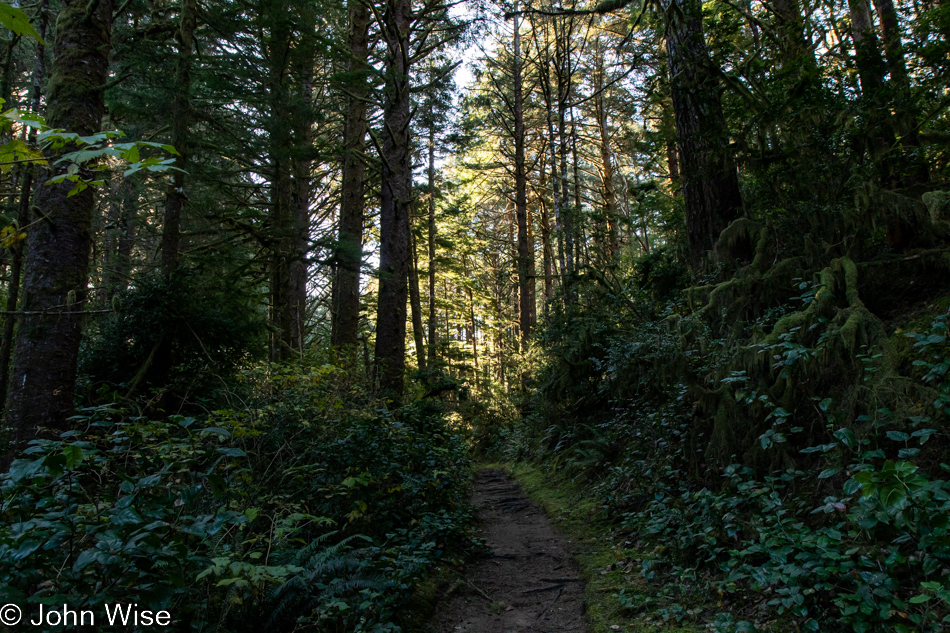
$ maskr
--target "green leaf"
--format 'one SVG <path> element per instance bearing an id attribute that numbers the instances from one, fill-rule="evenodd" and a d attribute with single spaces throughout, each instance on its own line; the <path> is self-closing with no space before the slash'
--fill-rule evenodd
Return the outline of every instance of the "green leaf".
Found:
<path id="1" fill-rule="evenodd" d="M 830 477 L 838 473 L 842 470 L 840 467 L 829 468 L 824 470 L 818 475 L 818 479 L 825 479 Z"/>
<path id="2" fill-rule="evenodd" d="M 79 446 L 73 445 L 68 445 L 63 448 L 63 454 L 66 459 L 66 468 L 70 469 L 74 468 L 80 464 L 83 458 L 83 451 Z"/>
<path id="3" fill-rule="evenodd" d="M 886 434 L 887 438 L 894 441 L 899 441 L 903 442 L 908 440 L 910 436 L 906 433 L 897 431 L 888 431 Z"/>
<path id="4" fill-rule="evenodd" d="M 0 23 L 9 30 L 18 35 L 27 35 L 42 43 L 45 43 L 38 33 L 30 23 L 29 19 L 21 9 L 8 5 L 4 3 L 0 3 Z"/>
<path id="5" fill-rule="evenodd" d="M 218 448 L 217 452 L 225 455 L 231 457 L 245 457 L 246 453 L 242 449 L 236 448 Z"/>
<path id="6" fill-rule="evenodd" d="M 110 520 L 113 525 L 133 525 L 140 524 L 144 522 L 143 518 L 139 514 L 132 506 L 128 506 L 113 513 Z"/>
<path id="7" fill-rule="evenodd" d="M 206 476 L 210 488 L 215 496 L 220 496 L 226 492 L 227 488 L 227 482 L 222 476 L 215 474 Z"/>
<path id="8" fill-rule="evenodd" d="M 36 460 L 15 460 L 9 470 L 9 476 L 14 483 L 18 482 L 23 479 L 34 475 L 43 465 L 45 457 L 42 457 Z"/>
<path id="9" fill-rule="evenodd" d="M 834 437 L 842 442 L 847 448 L 854 448 L 857 444 L 857 439 L 853 431 L 848 428 L 841 428 L 834 433 Z"/>
<path id="10" fill-rule="evenodd" d="M 925 595 L 919 595 L 910 599 L 909 602 L 912 604 L 920 604 L 929 601 L 931 598 L 931 596 Z"/>
<path id="11" fill-rule="evenodd" d="M 225 429 L 218 427 L 207 427 L 199 430 L 200 432 L 207 433 L 212 433 L 217 434 L 225 438 L 231 438 L 231 433 Z"/>
<path id="12" fill-rule="evenodd" d="M 932 429 L 921 429 L 912 433 L 911 436 L 919 438 L 920 445 L 923 445 L 930 437 L 932 435 L 936 433 L 936 430 Z"/>

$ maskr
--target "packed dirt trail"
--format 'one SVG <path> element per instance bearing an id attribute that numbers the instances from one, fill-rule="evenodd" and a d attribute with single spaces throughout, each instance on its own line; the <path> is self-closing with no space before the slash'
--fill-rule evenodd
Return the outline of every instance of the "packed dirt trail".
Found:
<path id="1" fill-rule="evenodd" d="M 589 630 L 584 620 L 583 583 L 569 551 L 569 544 L 552 526 L 543 512 L 524 495 L 516 483 L 498 469 L 484 469 L 477 473 L 474 498 L 489 555 L 472 563 L 466 568 L 464 581 L 457 584 L 458 591 L 444 600 L 429 629 L 439 633 L 585 633 Z"/>

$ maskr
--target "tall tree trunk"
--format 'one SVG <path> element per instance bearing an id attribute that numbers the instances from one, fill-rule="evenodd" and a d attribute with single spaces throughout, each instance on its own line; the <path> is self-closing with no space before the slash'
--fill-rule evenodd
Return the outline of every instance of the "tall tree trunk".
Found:
<path id="1" fill-rule="evenodd" d="M 185 176 L 188 160 L 188 136 L 190 121 L 191 61 L 194 44 L 194 35 L 196 28 L 196 0 L 182 0 L 180 26 L 176 36 L 178 49 L 178 55 L 175 82 L 175 94 L 173 100 L 171 116 L 172 122 L 172 144 L 178 153 L 174 164 L 180 171 L 172 171 L 172 181 L 166 193 L 163 228 L 161 247 L 162 270 L 165 277 L 169 279 L 178 266 L 180 255 L 180 223 L 181 213 L 186 197 L 184 190 Z"/>
<path id="2" fill-rule="evenodd" d="M 816 65 L 814 54 L 810 49 L 805 38 L 805 18 L 802 14 L 798 0 L 772 0 L 771 6 L 777 18 L 775 28 L 782 51 L 783 67 L 787 68 L 794 64 L 799 64 L 808 69 L 814 69 Z"/>
<path id="3" fill-rule="evenodd" d="M 729 152 L 729 136 L 722 110 L 718 74 L 709 57 L 702 28 L 701 3 L 697 0 L 661 0 L 666 17 L 666 42 L 671 88 L 685 203 L 686 226 L 693 269 L 702 270 L 704 254 L 713 248 L 722 230 L 740 214 L 742 204 L 735 161 Z"/>
<path id="4" fill-rule="evenodd" d="M 885 187 L 892 188 L 901 186 L 903 180 L 900 165 L 889 155 L 896 139 L 893 119 L 886 97 L 884 78 L 886 67 L 880 48 L 868 0 L 848 0 L 856 62 L 861 86 L 861 97 L 866 118 L 868 152 L 877 169 L 879 176 Z M 898 215 L 885 210 L 887 241 L 891 247 L 900 248 L 905 244 L 908 234 L 913 231 Z"/>
<path id="5" fill-rule="evenodd" d="M 109 266 L 106 285 L 109 296 L 119 290 L 126 290 L 131 273 L 131 262 L 132 252 L 135 242 L 135 236 L 137 205 L 136 195 L 131 181 L 126 179 L 119 183 L 115 194 L 118 198 L 117 202 L 119 210 L 116 226 L 116 238 L 115 251 L 110 253 Z"/>
<path id="6" fill-rule="evenodd" d="M 547 190 L 546 181 L 546 161 L 544 157 L 544 148 L 542 148 L 539 163 L 539 187 L 537 194 L 539 209 L 541 231 L 544 277 L 544 313 L 548 314 L 549 302 L 553 299 L 554 256 L 550 238 L 550 225 L 547 204 L 545 194 Z"/>
<path id="7" fill-rule="evenodd" d="M 514 18 L 513 50 L 513 106 L 515 157 L 514 173 L 515 179 L 515 204 L 517 223 L 517 268 L 521 309 L 520 314 L 521 346 L 525 347 L 532 332 L 531 312 L 528 308 L 532 296 L 528 285 L 534 282 L 530 277 L 530 257 L 528 239 L 527 183 L 525 164 L 525 134 L 523 100 L 520 20 L 517 14 Z"/>
<path id="8" fill-rule="evenodd" d="M 408 275 L 410 263 L 409 210 L 411 195 L 410 117 L 411 111 L 409 76 L 409 37 L 412 11 L 411 0 L 387 0 L 381 30 L 387 47 L 383 114 L 381 199 L 380 208 L 380 283 L 379 287 L 375 358 L 379 389 L 397 402 L 401 401 L 404 390 L 406 316 Z"/>
<path id="9" fill-rule="evenodd" d="M 435 131 L 434 124 L 429 128 L 428 151 L 428 219 L 427 244 L 428 248 L 428 289 L 429 293 L 428 318 L 428 345 L 429 365 L 434 366 L 437 357 L 438 337 L 438 326 L 436 310 L 436 277 L 435 254 L 435 242 L 437 233 L 436 220 L 435 191 Z"/>
<path id="10" fill-rule="evenodd" d="M 2 75 L 0 75 L 0 96 L 3 100 L 3 109 L 5 110 L 16 107 L 18 105 L 12 102 L 12 79 L 15 60 L 15 50 L 20 40 L 20 36 L 11 32 L 11 37 L 7 44 L 3 60 Z"/>
<path id="11" fill-rule="evenodd" d="M 579 163 L 579 155 L 577 147 L 577 128 L 573 108 L 570 108 L 571 129 L 570 133 L 571 145 L 574 204 L 572 208 L 573 222 L 573 239 L 575 247 L 575 267 L 579 268 L 590 260 L 586 251 L 587 241 L 585 223 L 582 211 L 581 185 Z"/>
<path id="12" fill-rule="evenodd" d="M 564 264 L 562 271 L 566 299 L 570 302 L 571 293 L 569 289 L 575 268 L 574 261 L 574 221 L 569 194 L 568 159 L 570 148 L 568 141 L 567 122 L 568 101 L 571 90 L 570 49 L 569 42 L 563 41 L 569 37 L 569 32 L 558 35 L 557 23 L 555 29 L 555 58 L 554 69 L 556 74 L 557 108 L 560 190 L 560 220 L 563 229 L 564 243 Z"/>
<path id="13" fill-rule="evenodd" d="M 293 210 L 293 230 L 290 259 L 290 310 L 291 322 L 290 339 L 296 353 L 303 354 L 307 329 L 307 285 L 309 278 L 309 269 L 312 178 L 311 174 L 312 162 L 309 156 L 312 150 L 314 66 L 316 53 L 314 31 L 317 19 L 312 6 L 300 9 L 305 20 L 293 68 L 299 92 L 293 117 L 293 147 L 292 166 L 294 183 Z"/>
<path id="14" fill-rule="evenodd" d="M 469 284 L 467 288 L 469 307 L 470 333 L 471 332 L 470 340 L 472 347 L 474 371 L 473 372 L 477 390 L 477 378 L 479 365 L 477 341 L 477 329 L 475 315 L 473 292 Z"/>
<path id="15" fill-rule="evenodd" d="M 607 113 L 605 89 L 605 70 L 603 46 L 599 35 L 595 43 L 594 98 L 594 106 L 599 134 L 601 165 L 601 194 L 604 206 L 603 214 L 606 227 L 606 247 L 607 259 L 608 263 L 614 263 L 619 255 L 619 234 L 617 225 L 618 209 L 616 194 L 613 183 L 614 173 Z"/>
<path id="16" fill-rule="evenodd" d="M 288 358 L 291 348 L 290 334 L 292 319 L 290 312 L 290 255 L 293 230 L 291 153 L 292 133 L 291 95 L 287 79 L 292 37 L 288 2 L 277 2 L 272 6 L 267 4 L 262 16 L 265 21 L 267 30 L 264 44 L 267 63 L 267 75 L 268 118 L 266 123 L 268 138 L 268 160 L 270 168 L 270 205 L 268 222 L 270 293 L 270 335 L 269 358 L 274 363 Z"/>
<path id="17" fill-rule="evenodd" d="M 414 235 L 410 230 L 411 248 L 411 260 L 409 285 L 410 305 L 414 339 L 419 370 L 425 371 L 426 367 L 426 359 L 421 302 L 418 271 L 418 260 Z"/>
<path id="18" fill-rule="evenodd" d="M 365 164 L 363 156 L 367 129 L 366 108 L 367 83 L 364 75 L 367 70 L 370 12 L 365 0 L 348 0 L 350 31 L 348 72 L 354 79 L 350 86 L 345 120 L 339 231 L 332 301 L 331 343 L 335 346 L 355 346 L 358 340 L 360 296 L 360 269 L 362 261 L 362 235 L 364 219 L 364 182 Z"/>
<path id="19" fill-rule="evenodd" d="M 5 308 L 7 312 L 3 319 L 3 333 L 0 342 L 0 412 L 5 409 L 9 379 L 10 366 L 16 317 L 13 313 L 17 310 L 21 283 L 25 244 L 21 242 L 13 246 L 7 299 Z M 36 26 L 40 39 L 35 45 L 34 66 L 30 94 L 29 111 L 35 115 L 39 112 L 45 61 L 45 40 L 47 33 L 49 11 L 48 0 L 42 0 L 38 10 L 39 19 Z M 20 185 L 20 195 L 17 218 L 17 227 L 21 228 L 29 225 L 34 179 L 34 167 L 26 162 L 22 169 L 23 174 Z M 31 144 L 35 141 L 36 135 L 35 129 L 31 127 L 29 135 Z"/>
<path id="20" fill-rule="evenodd" d="M 906 154 L 908 165 L 902 170 L 903 184 L 910 185 L 929 181 L 929 170 L 926 162 L 920 154 L 920 142 L 916 122 L 917 114 L 913 106 L 910 83 L 907 71 L 899 19 L 892 0 L 874 0 L 874 5 L 879 15 L 884 49 L 889 75 L 888 83 L 892 89 L 895 131 L 900 140 Z"/>
<path id="21" fill-rule="evenodd" d="M 17 450 L 36 435 L 38 427 L 59 431 L 68 428 L 67 417 L 72 413 L 83 309 L 85 304 L 95 193 L 92 187 L 70 197 L 72 182 L 67 182 L 39 187 L 36 206 L 43 210 L 43 217 L 29 232 L 22 320 L 17 335 L 13 370 L 8 399 L 7 423 L 11 428 L 11 452 Z M 51 127 L 65 129 L 84 136 L 99 132 L 104 108 L 103 88 L 108 76 L 108 59 L 111 48 L 112 0 L 101 0 L 91 5 L 84 0 L 65 0 L 58 17 L 51 75 L 48 85 L 47 120 Z M 53 176 L 65 173 L 68 165 L 62 164 L 51 167 Z M 90 170 L 80 170 L 83 176 L 92 179 Z M 60 151 L 70 151 L 76 147 L 67 147 Z"/>
<path id="22" fill-rule="evenodd" d="M 555 232 L 557 244 L 558 274 L 563 288 L 565 271 L 565 254 L 560 194 L 557 167 L 557 142 L 553 122 L 554 97 L 550 80 L 550 64 L 549 45 L 545 42 L 544 54 L 539 63 L 540 81 L 545 108 L 547 133 L 550 155 L 551 183 L 553 206 L 555 217 Z"/>

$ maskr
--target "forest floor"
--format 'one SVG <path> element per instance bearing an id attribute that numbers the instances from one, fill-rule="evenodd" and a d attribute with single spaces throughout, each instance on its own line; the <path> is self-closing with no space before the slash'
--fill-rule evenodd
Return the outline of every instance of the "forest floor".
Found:
<path id="1" fill-rule="evenodd" d="M 457 582 L 457 589 L 440 604 L 429 628 L 439 633 L 587 633 L 584 615 L 584 583 L 571 553 L 571 543 L 556 531 L 542 510 L 530 500 L 510 477 L 499 469 L 485 468 L 477 473 L 473 502 L 477 509 L 488 554 L 466 567 L 463 578 Z"/>

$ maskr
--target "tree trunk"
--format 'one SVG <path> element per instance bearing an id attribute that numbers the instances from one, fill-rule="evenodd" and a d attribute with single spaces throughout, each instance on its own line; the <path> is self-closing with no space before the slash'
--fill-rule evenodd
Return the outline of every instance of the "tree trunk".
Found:
<path id="1" fill-rule="evenodd" d="M 614 263 L 619 255 L 619 234 L 617 225 L 618 207 L 613 183 L 614 177 L 614 172 L 610 142 L 605 90 L 605 69 L 602 43 L 598 35 L 595 45 L 596 49 L 594 80 L 594 105 L 599 133 L 600 144 L 602 196 L 604 207 L 603 214 L 606 227 L 606 249 L 608 263 Z"/>
<path id="2" fill-rule="evenodd" d="M 409 210 L 411 195 L 410 117 L 411 111 L 409 76 L 409 37 L 412 7 L 410 0 L 387 0 L 381 30 L 387 47 L 383 115 L 380 220 L 380 276 L 375 353 L 376 369 L 380 391 L 397 402 L 401 401 L 404 389 L 406 314 L 408 275 L 410 263 Z"/>
<path id="3" fill-rule="evenodd" d="M 912 94 L 906 64 L 898 15 L 892 0 L 874 0 L 874 5 L 878 12 L 881 25 L 882 38 L 889 76 L 888 84 L 892 87 L 895 133 L 900 139 L 908 163 L 902 170 L 902 181 L 905 186 L 929 181 L 929 173 L 927 162 L 922 159 L 919 136 L 917 129 L 917 114 L 912 104 Z"/>
<path id="4" fill-rule="evenodd" d="M 367 127 L 365 98 L 367 91 L 365 75 L 367 68 L 370 15 L 368 6 L 364 0 L 348 0 L 350 32 L 348 72 L 354 79 L 350 87 L 345 118 L 340 218 L 332 303 L 331 343 L 335 346 L 351 346 L 357 344 L 359 327 L 360 291 L 360 269 L 362 261 L 362 235 L 364 219 L 364 183 L 365 163 L 363 157 Z"/>
<path id="5" fill-rule="evenodd" d="M 13 246 L 8 293 L 5 310 L 9 313 L 3 317 L 3 332 L 0 344 L 0 412 L 5 409 L 7 394 L 16 315 L 12 314 L 17 310 L 21 283 L 25 244 L 21 242 Z M 48 0 L 42 0 L 38 12 L 39 20 L 36 26 L 40 39 L 35 45 L 34 67 L 31 85 L 29 111 L 34 114 L 39 114 L 45 59 L 45 41 L 48 24 Z M 29 225 L 34 179 L 34 167 L 27 162 L 23 167 L 17 218 L 17 227 L 21 228 Z M 35 142 L 36 136 L 35 128 L 31 128 L 29 133 L 30 143 Z"/>
<path id="6" fill-rule="evenodd" d="M 553 115 L 554 101 L 550 79 L 550 60 L 549 51 L 546 42 L 544 56 L 540 61 L 539 70 L 541 77 L 540 81 L 545 108 L 548 142 L 550 153 L 551 183 L 553 206 L 555 217 L 555 232 L 557 244 L 558 274 L 563 288 L 565 269 L 565 254 L 563 230 L 561 211 L 561 197 L 559 191 L 557 164 L 557 142 L 553 122 Z"/>
<path id="7" fill-rule="evenodd" d="M 515 204 L 517 223 L 517 266 L 520 303 L 522 307 L 520 314 L 521 346 L 525 347 L 532 332 L 531 312 L 528 308 L 531 298 L 529 286 L 533 281 L 530 277 L 530 257 L 528 239 L 527 186 L 525 164 L 525 135 L 523 103 L 520 20 L 517 14 L 514 18 L 513 53 L 513 106 L 515 157 L 514 173 L 515 179 Z"/>
<path id="8" fill-rule="evenodd" d="M 662 0 L 666 18 L 666 44 L 673 106 L 685 203 L 686 226 L 692 265 L 695 271 L 703 270 L 704 254 L 713 248 L 722 230 L 739 215 L 742 205 L 735 162 L 729 151 L 729 137 L 721 105 L 718 73 L 711 66 L 702 28 L 701 3 L 697 0 Z"/>
<path id="9" fill-rule="evenodd" d="M 307 329 L 307 285 L 309 278 L 309 269 L 312 178 L 311 174 L 312 162 L 309 156 L 312 149 L 314 63 L 316 54 L 314 32 L 316 17 L 311 7 L 300 9 L 305 17 L 298 53 L 294 65 L 296 80 L 299 86 L 299 95 L 293 118 L 293 149 L 292 164 L 294 184 L 293 199 L 293 230 L 290 263 L 290 310 L 291 322 L 290 339 L 296 353 L 303 354 Z"/>
<path id="10" fill-rule="evenodd" d="M 172 171 L 172 181 L 167 191 L 164 209 L 164 217 L 161 247 L 162 271 L 167 280 L 178 267 L 180 255 L 180 220 L 182 208 L 186 199 L 184 191 L 185 171 L 188 161 L 188 136 L 190 119 L 191 62 L 196 24 L 196 0 L 182 0 L 180 27 L 177 34 L 178 56 L 175 83 L 175 94 L 173 100 L 171 116 L 172 122 L 172 144 L 179 153 L 175 161 L 175 165 L 180 171 Z"/>
<path id="11" fill-rule="evenodd" d="M 424 371 L 426 367 L 426 355 L 425 351 L 422 313 L 418 271 L 418 260 L 414 236 L 410 230 L 411 246 L 411 260 L 409 286 L 410 302 L 414 341 L 416 348 L 417 361 L 419 370 Z"/>
<path id="12" fill-rule="evenodd" d="M 544 194 L 547 190 L 546 183 L 546 162 L 543 155 L 544 150 L 542 147 L 539 163 L 539 188 L 537 195 L 539 208 L 541 232 L 544 276 L 544 293 L 545 301 L 543 313 L 547 314 L 549 302 L 553 299 L 554 256 L 550 238 L 550 225 L 547 204 Z"/>
<path id="13" fill-rule="evenodd" d="M 428 231 L 427 237 L 428 255 L 428 288 L 429 292 L 428 319 L 428 345 L 429 365 L 434 366 L 437 357 L 438 337 L 438 324 L 436 310 L 436 277 L 435 254 L 435 242 L 437 233 L 436 220 L 435 193 L 435 131 L 434 125 L 429 129 L 428 150 Z"/>
<path id="14" fill-rule="evenodd" d="M 95 195 L 93 187 L 69 197 L 73 184 L 67 181 L 58 184 L 39 187 L 36 206 L 43 210 L 43 217 L 29 231 L 23 306 L 24 314 L 17 334 L 14 364 L 8 402 L 7 421 L 11 429 L 11 452 L 17 451 L 43 427 L 51 431 L 62 431 L 68 427 L 67 417 L 71 415 L 81 335 L 81 321 L 85 301 Z M 87 136 L 99 131 L 104 108 L 103 87 L 108 77 L 108 59 L 111 48 L 112 0 L 101 0 L 91 5 L 84 0 L 65 0 L 58 17 L 47 103 L 47 121 L 50 126 Z M 68 165 L 62 164 L 51 167 L 53 176 L 65 173 Z M 93 178 L 89 170 L 80 170 L 84 178 Z M 70 151 L 76 147 L 65 147 L 61 152 Z"/>

